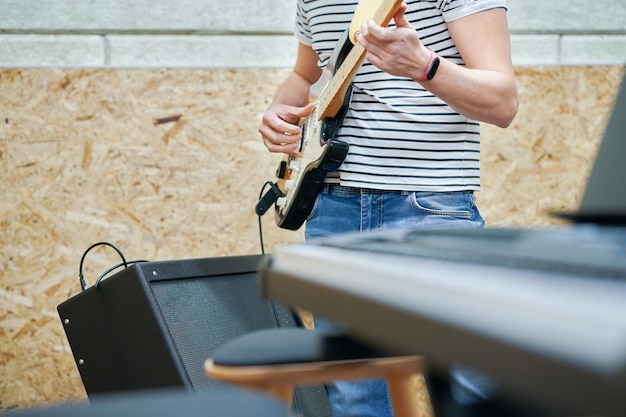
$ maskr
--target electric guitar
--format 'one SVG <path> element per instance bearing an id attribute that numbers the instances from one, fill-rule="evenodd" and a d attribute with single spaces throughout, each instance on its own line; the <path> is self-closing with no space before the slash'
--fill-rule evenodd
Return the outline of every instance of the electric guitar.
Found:
<path id="1" fill-rule="evenodd" d="M 275 203 L 275 221 L 280 228 L 295 230 L 299 229 L 310 214 L 316 199 L 323 187 L 327 174 L 338 169 L 348 154 L 348 144 L 334 139 L 348 108 L 352 92 L 351 83 L 366 55 L 365 49 L 356 40 L 356 35 L 350 28 L 340 38 L 319 81 L 311 87 L 311 95 L 317 97 L 314 109 L 309 116 L 301 121 L 302 136 L 299 147 L 302 157 L 286 155 L 280 163 L 276 173 L 278 190 Z M 404 0 L 383 0 L 373 16 L 374 23 L 386 27 Z M 359 0 L 363 2 L 371 2 L 377 0 Z M 315 91 L 322 91 L 319 95 Z"/>

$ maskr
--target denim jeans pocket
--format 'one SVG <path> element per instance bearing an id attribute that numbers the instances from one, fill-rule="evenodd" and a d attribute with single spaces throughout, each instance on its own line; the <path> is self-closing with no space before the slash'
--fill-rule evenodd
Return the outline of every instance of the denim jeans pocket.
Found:
<path id="1" fill-rule="evenodd" d="M 440 193 L 426 192 L 413 192 L 411 195 L 411 203 L 417 210 L 425 214 L 432 215 L 447 216 L 468 219 L 472 218 L 475 205 L 475 198 L 472 192 L 444 192 Z"/>

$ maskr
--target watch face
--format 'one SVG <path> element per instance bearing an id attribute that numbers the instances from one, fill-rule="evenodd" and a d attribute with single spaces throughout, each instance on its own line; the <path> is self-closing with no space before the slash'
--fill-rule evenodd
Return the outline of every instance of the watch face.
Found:
<path id="1" fill-rule="evenodd" d="M 435 58 L 429 71 L 428 70 L 427 78 L 428 80 L 432 80 L 434 77 L 436 73 L 440 63 L 440 59 L 439 57 L 435 57 Z"/>

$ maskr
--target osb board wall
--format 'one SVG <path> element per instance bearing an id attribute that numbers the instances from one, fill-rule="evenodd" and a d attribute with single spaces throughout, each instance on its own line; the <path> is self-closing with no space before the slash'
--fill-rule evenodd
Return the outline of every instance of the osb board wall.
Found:
<path id="1" fill-rule="evenodd" d="M 264 181 L 272 179 L 279 156 L 266 153 L 257 133 L 257 125 L 278 84 L 288 72 L 284 69 L 125 70 L 95 69 L 0 69 L 0 212 L 0 409 L 86 399 L 85 393 L 55 309 L 58 304 L 79 291 L 78 267 L 81 256 L 90 244 L 105 240 L 118 246 L 128 259 L 166 260 L 259 253 L 259 230 L 253 209 Z M 620 67 L 552 67 L 517 69 L 522 108 L 515 122 L 507 131 L 485 125 L 483 143 L 483 189 L 477 199 L 489 226 L 549 227 L 559 223 L 542 212 L 546 209 L 576 209 L 624 68 Z M 89 286 L 99 274 L 120 260 L 110 248 L 94 249 L 86 258 L 84 273 Z M 278 230 L 269 214 L 262 219 L 267 252 L 280 243 L 302 240 L 302 233 Z"/>
<path id="2" fill-rule="evenodd" d="M 611 110 L 615 96 L 624 76 L 624 67 L 551 67 L 547 68 L 521 68 L 517 70 L 520 99 L 520 110 L 513 124 L 507 130 L 501 130 L 488 125 L 483 126 L 484 142 L 481 157 L 481 180 L 484 188 L 477 198 L 479 206 L 489 225 L 502 226 L 534 227 L 556 225 L 561 223 L 545 213 L 549 210 L 569 211 L 577 208 Z"/>

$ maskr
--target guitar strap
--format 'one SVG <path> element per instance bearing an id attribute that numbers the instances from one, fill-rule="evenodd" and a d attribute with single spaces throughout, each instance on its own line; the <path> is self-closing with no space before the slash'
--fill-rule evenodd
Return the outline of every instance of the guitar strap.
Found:
<path id="1" fill-rule="evenodd" d="M 375 14 L 382 4 L 384 0 L 359 0 L 354 14 L 351 23 L 349 31 L 350 35 L 350 39 L 353 44 L 356 44 L 356 39 L 358 35 L 363 24 L 367 21 L 374 18 Z"/>

